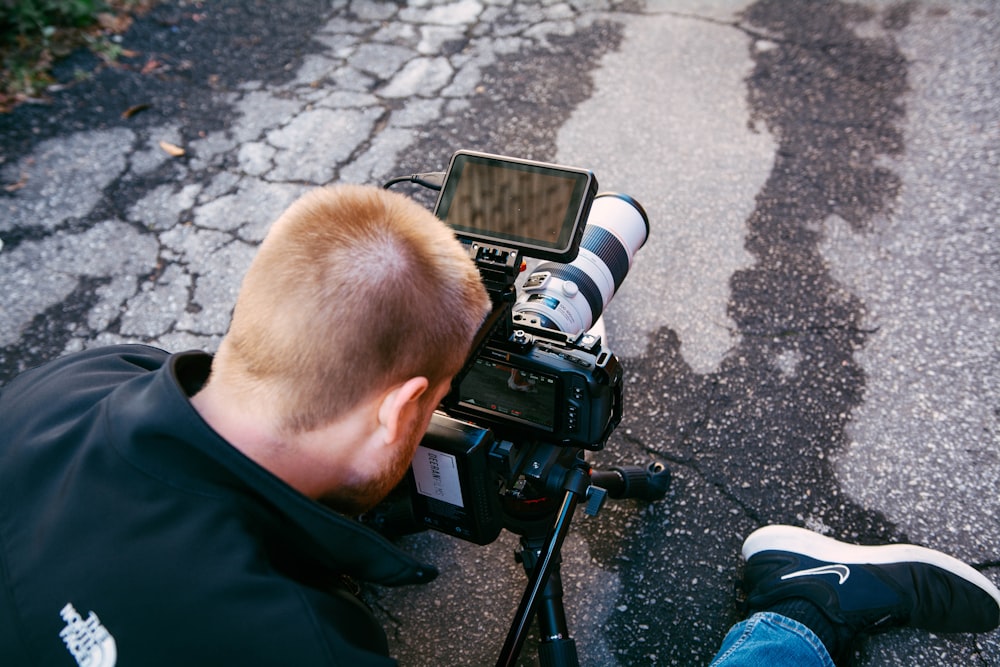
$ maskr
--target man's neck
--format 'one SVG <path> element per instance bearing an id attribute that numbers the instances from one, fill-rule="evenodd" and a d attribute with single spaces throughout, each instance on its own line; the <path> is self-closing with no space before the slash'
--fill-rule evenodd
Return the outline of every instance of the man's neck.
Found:
<path id="1" fill-rule="evenodd" d="M 337 484 L 341 476 L 352 468 L 351 455 L 363 449 L 359 444 L 374 435 L 371 431 L 371 424 L 374 418 L 356 410 L 349 418 L 313 431 L 296 434 L 283 433 L 278 429 L 279 419 L 259 402 L 240 397 L 211 380 L 203 389 L 190 399 L 193 406 L 208 425 L 237 450 L 306 496 L 317 499 L 325 495 L 330 487 Z"/>

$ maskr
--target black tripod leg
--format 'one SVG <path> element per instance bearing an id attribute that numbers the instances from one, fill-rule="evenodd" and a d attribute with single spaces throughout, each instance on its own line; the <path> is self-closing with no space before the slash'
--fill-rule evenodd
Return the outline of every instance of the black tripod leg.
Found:
<path id="1" fill-rule="evenodd" d="M 569 530 L 569 524 L 580 497 L 586 494 L 589 476 L 580 470 L 575 469 L 567 472 L 567 479 L 564 486 L 566 490 L 563 502 L 553 524 L 544 548 L 539 554 L 539 561 L 533 571 L 506 639 L 497 662 L 497 667 L 506 667 L 513 665 L 525 640 L 530 622 L 536 610 L 540 595 L 547 586 L 550 576 L 558 565 L 560 548 Z M 551 598 L 553 603 L 557 600 L 560 608 L 562 595 L 560 582 L 558 597 Z M 565 616 L 560 609 L 561 623 L 565 628 Z M 572 654 L 575 659 L 575 646 Z"/>
<path id="2" fill-rule="evenodd" d="M 570 637 L 563 602 L 563 588 L 561 580 L 561 558 L 553 566 L 547 582 L 540 595 L 536 616 L 538 624 L 540 641 L 538 653 L 540 667 L 574 667 L 579 664 L 574 640 Z M 542 537 L 521 536 L 521 550 L 516 557 L 522 564 L 526 573 L 530 577 L 535 568 L 546 540 Z"/>
<path id="3" fill-rule="evenodd" d="M 569 634 L 563 602 L 563 590 L 559 564 L 557 563 L 550 575 L 542 594 L 540 606 L 536 612 L 541 642 L 539 646 L 538 653 L 540 667 L 577 667 L 579 663 L 575 641 Z"/>

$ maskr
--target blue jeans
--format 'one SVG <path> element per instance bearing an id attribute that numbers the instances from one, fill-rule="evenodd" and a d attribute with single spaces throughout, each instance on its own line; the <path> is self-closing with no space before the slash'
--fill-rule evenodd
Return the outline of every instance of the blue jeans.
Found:
<path id="1" fill-rule="evenodd" d="M 709 667 L 835 667 L 824 645 L 810 629 L 798 622 L 772 612 L 759 612 L 733 627 L 726 636 L 719 651 Z"/>

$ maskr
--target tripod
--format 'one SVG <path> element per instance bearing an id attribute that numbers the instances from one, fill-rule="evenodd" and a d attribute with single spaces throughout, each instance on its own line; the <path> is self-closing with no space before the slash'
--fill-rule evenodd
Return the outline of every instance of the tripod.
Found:
<path id="1" fill-rule="evenodd" d="M 545 520 L 521 522 L 515 514 L 509 513 L 509 528 L 521 534 L 521 549 L 514 556 L 524 567 L 529 580 L 496 664 L 500 667 L 513 665 L 525 641 L 532 618 L 537 616 L 540 641 L 539 660 L 541 667 L 577 667 L 579 663 L 574 639 L 570 636 L 566 619 L 560 570 L 562 544 L 568 532 L 571 519 L 580 502 L 586 500 L 586 512 L 592 516 L 597 514 L 606 497 L 657 500 L 665 497 L 670 481 L 669 470 L 661 463 L 655 462 L 646 467 L 620 467 L 605 471 L 594 470 L 578 455 L 570 468 L 553 467 L 546 477 L 561 476 L 562 501 L 546 529 Z"/>

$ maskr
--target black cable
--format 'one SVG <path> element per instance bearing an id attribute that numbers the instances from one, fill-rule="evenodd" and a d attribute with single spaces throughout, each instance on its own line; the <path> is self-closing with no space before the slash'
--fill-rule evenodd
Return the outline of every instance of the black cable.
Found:
<path id="1" fill-rule="evenodd" d="M 408 182 L 414 183 L 435 191 L 441 191 L 446 174 L 445 172 L 426 172 L 392 178 L 383 185 L 383 189 L 388 189 L 392 186 L 399 183 Z"/>

